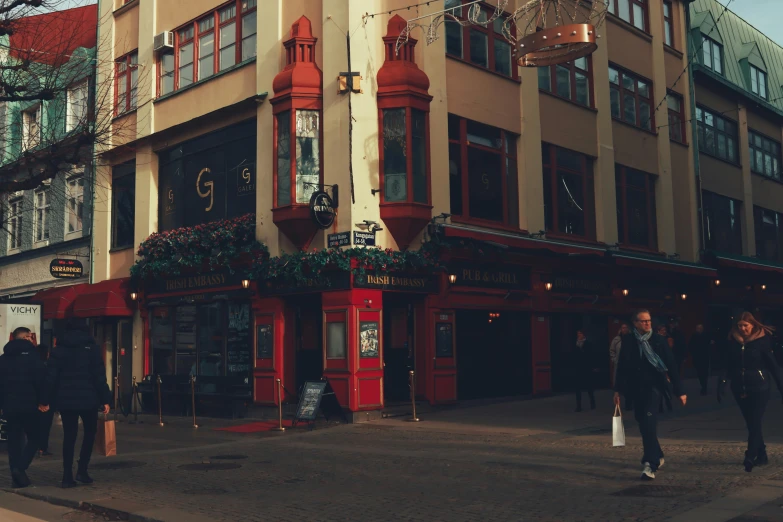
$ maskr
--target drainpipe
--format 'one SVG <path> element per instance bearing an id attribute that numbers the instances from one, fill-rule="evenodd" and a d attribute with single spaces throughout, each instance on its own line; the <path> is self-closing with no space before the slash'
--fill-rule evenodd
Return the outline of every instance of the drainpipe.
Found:
<path id="1" fill-rule="evenodd" d="M 696 117 L 696 106 L 695 87 L 691 55 L 695 57 L 695 54 L 690 51 L 695 50 L 691 29 L 691 23 L 690 4 L 695 0 L 684 0 L 686 35 L 686 52 L 688 79 L 688 86 L 690 106 L 690 120 L 692 132 L 691 144 L 691 148 L 693 156 L 695 177 L 697 193 L 696 197 L 699 220 L 700 253 L 702 257 L 706 249 L 706 231 L 703 205 L 702 190 L 702 179 L 700 173 L 700 155 L 698 137 L 698 123 Z"/>
<path id="2" fill-rule="evenodd" d="M 89 284 L 94 284 L 94 274 L 95 238 L 94 234 L 95 214 L 95 194 L 97 183 L 96 154 L 95 139 L 91 145 L 92 151 L 90 168 L 92 176 L 91 184 L 90 203 L 91 214 L 90 219 L 90 271 Z M 96 131 L 94 127 L 96 118 L 94 113 L 97 94 L 97 70 L 98 48 L 100 42 L 101 0 L 98 0 L 97 4 L 98 22 L 96 25 L 96 43 L 95 54 L 91 78 L 91 83 L 89 96 L 93 113 L 93 133 Z"/>

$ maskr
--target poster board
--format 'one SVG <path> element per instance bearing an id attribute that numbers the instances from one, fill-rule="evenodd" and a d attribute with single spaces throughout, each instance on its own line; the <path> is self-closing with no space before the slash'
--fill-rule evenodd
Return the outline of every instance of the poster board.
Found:
<path id="1" fill-rule="evenodd" d="M 252 332 L 250 322 L 251 316 L 250 305 L 245 303 L 230 303 L 228 307 L 229 320 L 228 321 L 227 356 L 227 375 L 232 376 L 248 376 L 251 368 L 252 344 Z"/>
<path id="2" fill-rule="evenodd" d="M 0 355 L 5 344 L 11 340 L 13 331 L 19 327 L 25 327 L 31 330 L 31 340 L 34 345 L 38 346 L 38 341 L 42 333 L 43 309 L 42 305 L 39 303 L 15 301 L 0 303 Z"/>

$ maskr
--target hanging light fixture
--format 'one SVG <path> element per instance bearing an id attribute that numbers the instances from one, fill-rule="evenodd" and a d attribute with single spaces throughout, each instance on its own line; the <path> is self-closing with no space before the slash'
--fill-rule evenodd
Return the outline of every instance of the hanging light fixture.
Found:
<path id="1" fill-rule="evenodd" d="M 137 292 L 131 292 L 130 294 L 130 298 L 132 301 L 136 301 L 138 297 L 138 296 Z"/>
<path id="2" fill-rule="evenodd" d="M 765 291 L 767 288 L 766 284 L 762 284 L 761 286 L 761 290 Z"/>
<path id="3" fill-rule="evenodd" d="M 716 279 L 714 282 L 714 283 L 716 287 L 720 286 L 721 282 L 719 279 Z"/>
<path id="4" fill-rule="evenodd" d="M 547 291 L 551 291 L 553 287 L 553 284 L 550 282 L 546 282 L 545 284 L 545 288 Z"/>
<path id="5" fill-rule="evenodd" d="M 629 290 L 627 289 L 623 289 L 622 291 L 622 295 L 626 297 L 629 295 Z"/>
<path id="6" fill-rule="evenodd" d="M 241 283 L 243 289 L 248 289 L 250 286 L 250 280 L 246 279 L 243 279 Z"/>
<path id="7" fill-rule="evenodd" d="M 457 279 L 457 275 L 455 274 L 449 274 L 448 279 L 450 284 L 455 284 Z"/>
<path id="8" fill-rule="evenodd" d="M 681 300 L 685 301 L 687 298 L 687 294 L 683 293 L 682 293 L 680 297 L 681 299 Z"/>

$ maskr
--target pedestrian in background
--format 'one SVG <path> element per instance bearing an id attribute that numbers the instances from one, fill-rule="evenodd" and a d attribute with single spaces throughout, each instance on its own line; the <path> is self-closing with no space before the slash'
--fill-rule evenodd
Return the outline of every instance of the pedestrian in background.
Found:
<path id="1" fill-rule="evenodd" d="M 595 354 L 592 343 L 588 340 L 584 332 L 580 330 L 577 333 L 577 337 L 574 348 L 574 355 L 573 362 L 576 367 L 575 377 L 576 395 L 576 412 L 582 412 L 582 392 L 586 391 L 589 397 L 591 410 L 594 410 L 596 406 L 594 393 L 595 377 L 599 370 L 596 364 Z"/>
<path id="2" fill-rule="evenodd" d="M 48 451 L 50 434 L 55 411 L 51 407 L 46 411 L 40 412 L 39 450 L 38 453 L 40 457 L 47 457 L 53 455 Z M 50 351 L 49 346 L 45 344 L 41 344 L 37 347 L 40 358 L 45 366 L 48 362 Z"/>
<path id="3" fill-rule="evenodd" d="M 678 320 L 674 318 L 670 318 L 668 330 L 668 334 L 671 339 L 670 344 L 672 350 L 674 354 L 678 375 L 681 375 L 683 364 L 687 354 L 687 342 L 685 336 L 679 326 Z"/>
<path id="4" fill-rule="evenodd" d="M 623 323 L 620 328 L 616 337 L 612 341 L 610 345 L 610 357 L 613 369 L 612 382 L 612 386 L 615 386 L 617 371 L 622 342 L 622 337 L 630 332 L 628 324 Z M 625 410 L 630 412 L 633 408 L 633 404 L 632 399 L 626 397 L 625 404 Z"/>
<path id="5" fill-rule="evenodd" d="M 39 403 L 44 382 L 45 369 L 32 342 L 29 340 L 30 330 L 21 326 L 13 332 L 14 339 L 4 346 L 3 354 L 0 358 L 0 407 L 7 423 L 8 437 L 8 456 L 13 488 L 27 488 L 31 483 L 26 473 L 39 447 L 39 432 L 40 418 Z M 47 409 L 41 406 L 41 411 Z"/>
<path id="6" fill-rule="evenodd" d="M 718 387 L 718 401 L 721 402 L 727 380 L 731 380 L 731 390 L 740 408 L 748 429 L 748 445 L 743 464 L 747 472 L 751 472 L 753 467 L 767 465 L 768 459 L 762 431 L 764 414 L 771 394 L 770 380 L 774 380 L 779 391 L 783 393 L 780 377 L 780 370 L 772 350 L 771 335 L 773 328 L 762 324 L 749 312 L 743 312 L 738 321 L 734 324 L 730 333 L 730 342 L 727 350 L 725 374 Z"/>
<path id="7" fill-rule="evenodd" d="M 88 474 L 88 468 L 96 436 L 99 410 L 108 415 L 111 395 L 106 378 L 105 368 L 99 347 L 89 334 L 86 325 L 73 320 L 66 328 L 64 333 L 58 337 L 57 349 L 52 352 L 47 368 L 47 382 L 43 405 L 48 406 L 54 403 L 61 415 L 64 433 L 63 450 L 63 471 L 62 488 L 71 488 L 77 485 L 76 481 L 89 485 L 94 481 Z M 79 419 L 81 419 L 84 431 L 77 473 L 73 476 L 73 462 Z"/>
<path id="8" fill-rule="evenodd" d="M 689 351 L 696 369 L 701 388 L 701 395 L 707 395 L 709 378 L 710 362 L 712 347 L 715 343 L 706 332 L 702 324 L 698 324 L 689 342 Z"/>
<path id="9" fill-rule="evenodd" d="M 648 310 L 641 310 L 633 315 L 633 332 L 623 337 L 615 387 L 614 401 L 616 406 L 620 406 L 620 394 L 633 398 L 635 415 L 641 432 L 644 450 L 642 458 L 643 469 L 641 477 L 644 480 L 653 480 L 658 469 L 664 465 L 664 455 L 657 437 L 658 408 L 662 397 L 671 396 L 670 383 L 675 395 L 679 397 L 682 404 L 686 405 L 687 397 L 682 391 L 679 374 L 675 371 L 669 372 L 669 367 L 674 367 L 675 363 L 672 353 L 663 337 L 653 334 L 651 316 Z"/>

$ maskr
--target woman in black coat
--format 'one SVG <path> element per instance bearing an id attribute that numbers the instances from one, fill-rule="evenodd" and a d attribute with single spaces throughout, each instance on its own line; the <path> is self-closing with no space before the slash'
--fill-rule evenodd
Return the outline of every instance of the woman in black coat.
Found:
<path id="1" fill-rule="evenodd" d="M 753 467 L 768 464 L 768 459 L 762 433 L 763 418 L 771 391 L 770 381 L 774 380 L 778 390 L 782 392 L 779 367 L 772 351 L 771 334 L 772 328 L 761 324 L 750 312 L 744 312 L 731 330 L 729 344 L 726 354 L 726 372 L 718 387 L 718 401 L 721 401 L 727 379 L 731 379 L 731 390 L 741 410 L 748 429 L 748 447 L 745 454 L 744 465 L 747 472 L 752 471 Z"/>
<path id="2" fill-rule="evenodd" d="M 76 487 L 73 472 L 73 461 L 79 418 L 81 418 L 84 430 L 83 441 L 75 480 L 89 485 L 92 481 L 87 472 L 97 431 L 98 411 L 108 414 L 111 395 L 107 382 L 104 363 L 99 347 L 83 325 L 74 322 L 70 324 L 63 335 L 58 337 L 58 346 L 52 353 L 47 365 L 47 382 L 43 405 L 53 404 L 59 411 L 62 419 L 64 435 L 63 448 L 63 462 L 64 470 L 62 488 Z"/>

